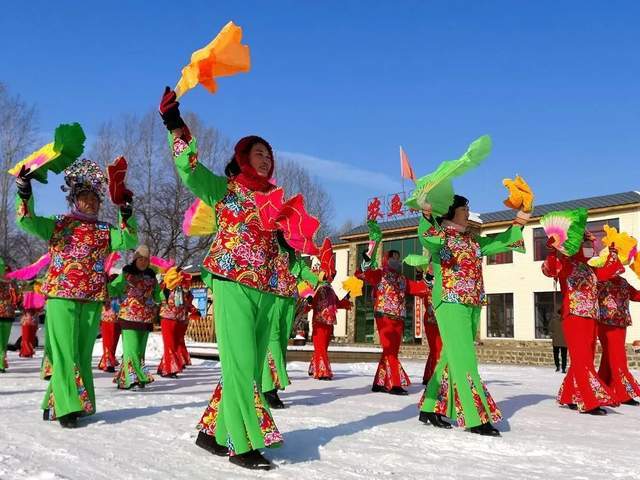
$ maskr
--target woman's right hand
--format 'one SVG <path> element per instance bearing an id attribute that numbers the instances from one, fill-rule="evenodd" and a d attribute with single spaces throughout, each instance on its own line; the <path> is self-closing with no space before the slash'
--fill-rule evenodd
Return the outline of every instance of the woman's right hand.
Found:
<path id="1" fill-rule="evenodd" d="M 32 196 L 32 192 L 31 181 L 33 177 L 32 172 L 31 174 L 30 169 L 23 165 L 15 180 L 16 184 L 17 193 L 20 198 L 26 201 Z"/>
<path id="2" fill-rule="evenodd" d="M 185 126 L 185 124 L 181 117 L 179 109 L 179 103 L 177 100 L 176 92 L 168 86 L 166 86 L 159 105 L 159 112 L 164 124 L 169 131 L 172 132 Z"/>

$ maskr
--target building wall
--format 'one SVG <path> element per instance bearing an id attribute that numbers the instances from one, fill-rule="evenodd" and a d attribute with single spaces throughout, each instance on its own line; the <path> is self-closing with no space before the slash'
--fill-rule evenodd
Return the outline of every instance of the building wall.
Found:
<path id="1" fill-rule="evenodd" d="M 513 264 L 487 265 L 485 259 L 483 268 L 486 292 L 490 294 L 495 293 L 513 293 L 514 321 L 514 340 L 535 340 L 535 325 L 534 292 L 554 291 L 553 280 L 543 275 L 541 271 L 541 261 L 534 261 L 533 244 L 533 229 L 540 226 L 539 221 L 525 227 L 523 233 L 527 252 L 523 254 L 513 253 Z M 589 215 L 589 221 L 604 220 L 614 218 L 619 218 L 620 230 L 640 239 L 640 210 L 632 211 L 618 211 Z M 627 341 L 630 342 L 636 339 L 640 339 L 640 304 L 632 301 L 631 312 L 635 324 L 628 330 Z M 487 338 L 487 309 L 484 307 L 481 318 L 480 334 L 481 338 Z M 640 289 L 640 282 L 633 272 L 626 272 L 624 276 L 635 287 Z M 481 231 L 483 235 L 502 231 L 507 227 L 486 228 Z"/>

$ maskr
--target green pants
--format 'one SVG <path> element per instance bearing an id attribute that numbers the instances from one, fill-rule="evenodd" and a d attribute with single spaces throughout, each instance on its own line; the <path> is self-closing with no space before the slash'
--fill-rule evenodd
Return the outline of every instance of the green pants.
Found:
<path id="1" fill-rule="evenodd" d="M 93 348 L 97 335 L 101 316 L 102 302 L 82 302 L 57 298 L 48 298 L 46 305 L 46 322 L 51 359 L 54 369 L 41 408 L 49 411 L 49 418 L 53 419 L 75 412 L 87 414 L 95 414 L 95 395 L 91 362 Z"/>
<path id="2" fill-rule="evenodd" d="M 0 370 L 5 370 L 8 366 L 7 362 L 6 357 L 7 348 L 11 330 L 13 319 L 0 319 Z"/>
<path id="3" fill-rule="evenodd" d="M 215 437 L 218 444 L 228 446 L 232 454 L 240 454 L 256 449 L 272 446 L 278 446 L 282 441 L 282 437 L 274 422 L 267 404 L 261 392 L 261 382 L 263 366 L 270 335 L 269 313 L 275 300 L 274 296 L 242 285 L 236 282 L 210 278 L 214 301 L 214 313 L 217 341 L 219 352 L 222 376 L 197 427 L 201 432 Z"/>
<path id="4" fill-rule="evenodd" d="M 481 311 L 479 307 L 442 302 L 435 311 L 443 347 L 441 355 L 433 376 L 426 387 L 421 407 L 423 412 L 435 412 L 457 420 L 459 427 L 470 428 L 484 423 L 500 421 L 501 417 L 500 411 L 479 376 L 474 340 L 477 330 Z"/>
<path id="5" fill-rule="evenodd" d="M 153 382 L 154 378 L 147 370 L 144 365 L 144 359 L 149 332 L 146 330 L 124 329 L 122 330 L 123 356 L 119 371 L 114 379 L 114 383 L 116 383 L 118 388 L 124 389 L 128 389 L 137 384 L 144 385 Z"/>
<path id="6" fill-rule="evenodd" d="M 262 391 L 267 392 L 277 389 L 284 390 L 290 383 L 286 367 L 286 357 L 288 342 L 295 316 L 296 301 L 294 298 L 276 297 L 270 313 L 271 330 L 267 350 L 262 376 Z"/>

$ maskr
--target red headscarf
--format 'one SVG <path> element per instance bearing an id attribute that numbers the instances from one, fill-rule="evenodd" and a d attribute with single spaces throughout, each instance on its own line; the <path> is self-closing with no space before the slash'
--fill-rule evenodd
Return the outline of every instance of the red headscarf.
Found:
<path id="1" fill-rule="evenodd" d="M 240 173 L 234 177 L 237 182 L 254 191 L 266 192 L 275 187 L 269 180 L 273 177 L 275 161 L 271 145 L 261 137 L 252 135 L 245 137 L 238 141 L 235 147 L 235 158 L 240 169 Z M 255 143 L 260 143 L 266 146 L 272 159 L 271 168 L 267 177 L 260 176 L 254 168 L 250 165 L 249 154 L 251 148 Z"/>

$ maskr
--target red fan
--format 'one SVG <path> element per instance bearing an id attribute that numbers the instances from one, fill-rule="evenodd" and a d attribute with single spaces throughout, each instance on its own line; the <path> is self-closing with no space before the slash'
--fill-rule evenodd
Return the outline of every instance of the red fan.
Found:
<path id="1" fill-rule="evenodd" d="M 303 196 L 299 194 L 284 202 L 284 192 L 282 188 L 277 188 L 266 193 L 255 192 L 255 200 L 264 229 L 272 231 L 281 230 L 288 244 L 297 251 L 310 255 L 316 255 L 318 250 L 313 241 L 313 237 L 320 226 L 320 222 L 306 211 Z"/>
<path id="2" fill-rule="evenodd" d="M 107 166 L 107 171 L 109 194 L 112 202 L 116 205 L 120 206 L 131 202 L 133 198 L 133 194 L 130 190 L 126 188 L 125 181 L 128 165 L 125 157 L 121 156 L 115 159 L 113 163 Z"/>

